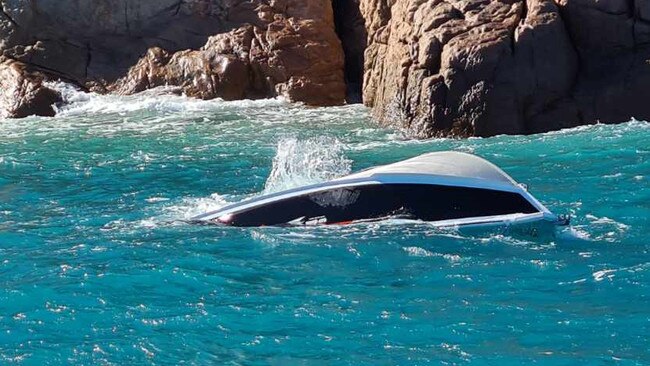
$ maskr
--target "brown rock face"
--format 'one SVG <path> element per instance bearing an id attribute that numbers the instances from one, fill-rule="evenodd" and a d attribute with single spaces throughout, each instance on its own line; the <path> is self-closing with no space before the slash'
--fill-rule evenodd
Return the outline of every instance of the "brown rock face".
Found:
<path id="1" fill-rule="evenodd" d="M 258 22 L 262 24 L 267 17 L 275 20 L 263 26 L 246 25 L 229 32 L 210 37 L 205 45 L 198 51 L 180 51 L 172 55 L 159 48 L 152 48 L 129 72 L 126 78 L 119 80 L 113 88 L 121 93 L 133 93 L 157 86 L 166 85 L 181 86 L 187 95 L 207 99 L 219 97 L 229 100 L 283 95 L 292 101 L 298 101 L 313 105 L 334 105 L 344 103 L 345 85 L 343 77 L 343 54 L 331 22 L 331 12 L 322 20 L 286 18 L 286 14 L 275 14 L 273 8 L 262 8 Z"/>
<path id="2" fill-rule="evenodd" d="M 44 79 L 43 75 L 37 72 L 30 72 L 25 65 L 19 62 L 0 58 L 0 117 L 7 118 L 20 118 L 32 115 L 45 116 L 54 116 L 55 112 L 53 105 L 61 101 L 61 95 L 57 92 L 43 85 L 42 83 Z"/>
<path id="3" fill-rule="evenodd" d="M 626 121 L 633 117 L 650 119 L 650 104 L 645 102 L 650 91 L 650 64 L 650 29 L 644 19 L 646 1 L 610 0 L 563 0 L 557 3 L 551 0 L 503 0 L 497 1 L 475 0 L 361 0 L 360 8 L 365 18 L 369 45 L 365 54 L 364 103 L 373 107 L 374 116 L 384 124 L 399 125 L 418 138 L 440 135 L 481 136 L 540 132 L 600 121 L 607 122 Z"/>
<path id="4" fill-rule="evenodd" d="M 0 51 L 7 57 L 21 61 L 39 68 L 51 76 L 84 85 L 96 91 L 112 91 L 132 93 L 160 85 L 177 85 L 188 95 L 206 99 L 218 97 L 232 99 L 285 96 L 291 100 L 316 105 L 343 104 L 345 97 L 342 48 L 336 35 L 330 0 L 171 0 L 154 1 L 134 0 L 102 0 L 90 2 L 73 0 L 41 0 L 33 2 L 2 0 L 3 10 L 0 14 Z"/>
<path id="5" fill-rule="evenodd" d="M 200 98 L 240 99 L 282 96 L 311 105 L 343 104 L 346 94 L 349 101 L 359 100 L 359 93 L 380 123 L 401 126 L 416 138 L 450 134 L 458 136 L 533 133 L 597 122 L 622 122 L 631 118 L 650 119 L 650 11 L 649 0 L 163 0 L 155 1 L 133 0 L 0 0 L 0 55 L 21 63 L 2 65 L 4 85 L 14 85 L 3 89 L 4 106 L 20 105 L 7 115 L 23 115 L 34 111 L 30 100 L 43 107 L 56 98 L 41 84 L 44 76 L 70 81 L 97 91 L 130 94 L 163 85 L 177 86 L 184 94 Z M 28 73 L 25 65 L 41 74 Z M 45 108 L 34 113 L 49 114 Z"/>

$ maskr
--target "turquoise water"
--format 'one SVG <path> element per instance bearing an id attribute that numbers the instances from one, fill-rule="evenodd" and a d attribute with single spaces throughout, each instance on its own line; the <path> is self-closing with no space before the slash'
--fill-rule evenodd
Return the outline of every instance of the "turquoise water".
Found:
<path id="1" fill-rule="evenodd" d="M 404 141 L 399 133 L 374 127 L 363 106 L 309 109 L 274 100 L 251 102 L 194 101 L 170 96 L 103 97 L 67 91 L 72 104 L 55 117 L 0 121 L 0 364 L 178 364 L 273 365 L 518 364 L 536 362 L 554 365 L 585 364 L 650 365 L 650 124 L 636 121 L 614 126 L 600 125 L 534 136 L 460 140 Z M 183 221 L 193 215 L 264 192 L 325 180 L 364 168 L 434 151 L 447 149 L 472 152 L 492 160 L 521 182 L 554 212 L 572 214 L 573 225 L 553 238 L 530 240 L 493 235 L 470 237 L 420 224 L 387 223 L 318 228 L 272 228 L 250 229 L 192 226 Z"/>

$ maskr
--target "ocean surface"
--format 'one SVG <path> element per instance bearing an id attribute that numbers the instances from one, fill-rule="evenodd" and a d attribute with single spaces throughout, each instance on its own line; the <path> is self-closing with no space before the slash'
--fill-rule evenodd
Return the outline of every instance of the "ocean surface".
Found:
<path id="1" fill-rule="evenodd" d="M 407 141 L 399 131 L 379 128 L 371 122 L 368 110 L 360 105 L 331 108 L 308 108 L 278 100 L 228 102 L 195 100 L 153 93 L 123 97 L 86 94 L 65 88 L 70 103 L 55 117 L 0 121 L 0 364 L 148 365 L 410 365 L 441 364 L 650 365 L 650 123 L 637 121 L 616 125 L 597 125 L 532 136 L 503 136 L 486 139 Z M 228 228 L 190 225 L 187 218 L 254 195 L 334 178 L 361 169 L 439 150 L 455 150 L 475 153 L 497 163 L 553 211 L 572 215 L 572 226 L 548 238 L 528 239 L 492 234 L 465 236 L 452 230 L 440 231 L 425 224 L 392 222 L 316 228 Z"/>

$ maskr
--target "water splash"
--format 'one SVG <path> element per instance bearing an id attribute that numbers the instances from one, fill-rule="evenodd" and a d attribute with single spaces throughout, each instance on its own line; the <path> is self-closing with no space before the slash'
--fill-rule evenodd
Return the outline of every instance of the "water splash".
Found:
<path id="1" fill-rule="evenodd" d="M 317 183 L 344 176 L 351 171 L 351 161 L 344 155 L 344 146 L 339 140 L 329 137 L 321 137 L 303 140 L 293 137 L 283 139 L 278 142 L 276 155 L 273 160 L 273 167 L 265 185 L 264 193 L 270 193 L 305 185 Z"/>

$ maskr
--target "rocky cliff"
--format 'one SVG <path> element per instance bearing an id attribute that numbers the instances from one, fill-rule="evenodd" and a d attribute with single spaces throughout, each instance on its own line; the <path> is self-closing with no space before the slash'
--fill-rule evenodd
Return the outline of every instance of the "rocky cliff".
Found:
<path id="1" fill-rule="evenodd" d="M 291 100 L 317 105 L 342 104 L 345 97 L 345 86 L 343 74 L 344 56 L 335 28 L 330 0 L 100 0 L 88 1 L 66 0 L 3 0 L 0 15 L 0 51 L 7 59 L 22 62 L 26 68 L 100 92 L 132 93 L 162 85 L 180 86 L 187 95 L 206 99 L 218 97 L 233 99 L 284 96 Z"/>
<path id="2" fill-rule="evenodd" d="M 5 116 L 21 116 L 32 113 L 52 115 L 51 102 L 59 100 L 55 92 L 44 86 L 43 79 L 61 79 L 95 91 L 128 94 L 163 85 L 177 86 L 189 97 L 234 99 L 282 96 L 311 105 L 343 104 L 347 94 L 348 101 L 363 101 L 381 124 L 401 126 L 414 137 L 449 135 L 459 136 L 532 133 L 598 122 L 623 122 L 631 118 L 650 119 L 650 10 L 650 0 L 207 0 L 93 0 L 1 0 L 0 17 L 0 109 Z"/>
<path id="3" fill-rule="evenodd" d="M 368 47 L 365 53 L 364 102 L 372 107 L 376 118 L 386 124 L 398 124 L 415 136 L 456 135 L 457 136 L 532 133 L 597 122 L 622 122 L 633 118 L 650 119 L 650 1 L 646 0 L 508 0 L 496 1 L 472 0 L 361 0 L 360 8 L 365 20 L 368 33 Z"/>

